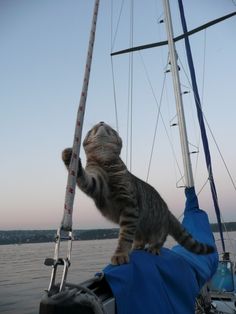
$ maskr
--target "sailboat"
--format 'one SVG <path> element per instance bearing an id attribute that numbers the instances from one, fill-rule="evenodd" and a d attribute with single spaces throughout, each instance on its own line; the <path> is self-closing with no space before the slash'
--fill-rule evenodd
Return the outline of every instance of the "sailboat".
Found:
<path id="1" fill-rule="evenodd" d="M 52 267 L 52 272 L 49 287 L 40 305 L 40 314 L 49 313 L 105 313 L 110 314 L 117 313 L 117 302 L 119 302 L 106 277 L 102 271 L 93 278 L 80 284 L 68 283 L 66 279 L 70 264 L 73 235 L 72 232 L 72 218 L 73 202 L 75 186 L 75 179 L 71 173 L 77 173 L 77 165 L 76 160 L 71 162 L 67 185 L 67 191 L 65 201 L 65 210 L 62 223 L 57 232 L 54 257 L 45 259 L 45 264 Z M 214 183 L 208 148 L 203 116 L 197 90 L 194 91 L 203 139 L 205 143 L 205 148 L 207 167 L 216 210 L 223 251 L 222 259 L 220 259 L 216 273 L 210 282 L 206 283 L 202 290 L 196 303 L 196 313 L 235 313 L 236 309 L 236 300 L 235 273 L 234 264 L 229 253 L 225 248 L 221 219 L 218 204 L 216 190 Z M 190 48 L 188 38 L 191 34 L 187 29 L 183 9 L 181 15 L 183 26 L 183 35 L 178 38 L 174 38 L 171 17 L 169 2 L 168 0 L 163 0 L 165 15 L 164 19 L 166 26 L 168 38 L 167 42 L 158 43 L 154 46 L 162 45 L 168 43 L 169 49 L 169 58 L 168 63 L 170 67 L 170 71 L 173 76 L 173 80 L 177 110 L 177 123 L 180 130 L 180 137 L 184 169 L 184 180 L 185 186 L 191 193 L 187 192 L 186 194 L 194 197 L 194 202 L 197 202 L 194 185 L 185 119 L 182 100 L 182 93 L 179 78 L 179 68 L 175 46 L 175 41 L 182 39 L 186 40 L 186 48 L 188 52 L 188 62 L 192 71 L 194 71 Z M 81 135 L 90 69 L 91 65 L 92 53 L 99 2 L 100 1 L 96 0 L 95 4 L 86 66 L 84 83 L 82 88 L 81 99 L 78 112 L 74 139 L 73 152 L 79 156 Z M 68 250 L 67 255 L 64 259 L 60 255 L 60 242 L 64 239 L 68 241 Z M 126 50 L 121 53 L 127 53 L 133 51 L 148 48 L 144 47 L 133 48 Z M 57 272 L 60 267 L 63 269 L 59 283 L 57 283 Z M 196 85 L 194 72 L 191 72 L 192 82 L 192 86 Z M 181 309 L 176 310 L 172 313 L 181 313 Z M 207 27 L 214 24 L 214 21 L 203 27 Z M 203 26 L 191 32 L 200 31 Z M 233 16 L 236 12 L 232 12 L 234 13 L 226 18 Z M 167 309 L 165 313 L 170 313 Z M 188 197 L 186 202 L 189 203 Z M 144 308 L 147 306 L 143 304 Z"/>

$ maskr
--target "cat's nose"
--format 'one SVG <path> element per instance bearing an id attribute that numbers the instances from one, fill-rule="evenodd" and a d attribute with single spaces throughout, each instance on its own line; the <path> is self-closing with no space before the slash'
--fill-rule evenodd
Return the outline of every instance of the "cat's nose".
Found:
<path id="1" fill-rule="evenodd" d="M 102 125 L 104 125 L 104 122 L 102 121 L 99 123 Z"/>

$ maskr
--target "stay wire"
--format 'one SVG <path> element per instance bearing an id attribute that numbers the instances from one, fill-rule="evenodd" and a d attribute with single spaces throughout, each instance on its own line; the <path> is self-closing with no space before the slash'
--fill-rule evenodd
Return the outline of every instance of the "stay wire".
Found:
<path id="1" fill-rule="evenodd" d="M 127 137 L 126 158 L 126 164 L 128 167 L 128 161 L 129 163 L 129 167 L 130 173 L 132 170 L 132 160 L 133 130 L 133 53 L 132 51 L 129 55 L 129 71 L 128 94 L 128 98 L 127 119 Z M 134 2 L 135 1 L 131 0 L 130 9 L 130 47 L 133 47 L 133 41 L 134 21 Z M 128 151 L 128 147 L 130 147 L 130 151 Z"/>
<path id="2" fill-rule="evenodd" d="M 202 107 L 203 109 L 204 101 L 205 83 L 206 63 L 206 51 L 207 33 L 207 29 L 205 29 L 204 31 L 204 35 L 203 52 L 203 60 L 202 77 L 202 83 L 201 100 Z M 195 176 L 196 178 L 198 164 L 199 160 L 199 154 L 197 154 L 196 161 L 195 172 Z M 200 130 L 199 131 L 197 143 L 197 146 L 200 147 L 200 143 L 201 139 Z"/>
<path id="3" fill-rule="evenodd" d="M 132 162 L 133 146 L 132 148 L 133 142 L 133 73 L 133 53 L 130 54 L 131 60 L 131 65 L 130 63 L 131 68 L 130 69 L 131 80 L 130 101 L 130 119 L 131 117 L 130 124 L 130 171 L 132 171 Z M 133 48 L 133 44 L 134 26 L 134 0 L 132 0 L 131 3 L 131 35 L 130 44 Z"/>
<path id="4" fill-rule="evenodd" d="M 116 129 L 119 134 L 119 129 L 118 116 L 118 112 L 117 99 L 116 92 L 115 77 L 114 68 L 113 59 L 111 55 L 111 67 L 112 77 L 113 93 L 114 104 L 116 125 Z"/>
<path id="5" fill-rule="evenodd" d="M 234 246 L 232 239 L 229 234 L 229 231 L 227 229 L 226 223 L 223 218 L 224 217 L 221 217 L 224 228 L 224 230 L 223 230 L 227 235 L 227 237 L 231 247 L 231 249 L 235 247 Z M 233 254 L 235 255 L 234 252 Z"/>
<path id="6" fill-rule="evenodd" d="M 218 144 L 211 128 L 203 112 L 203 116 L 206 123 L 209 131 L 216 146 L 218 152 L 221 158 L 226 170 L 232 185 L 233 185 L 233 186 L 236 192 L 236 185 L 233 178 L 227 165 L 223 155 Z"/>
<path id="7" fill-rule="evenodd" d="M 150 171 L 153 155 L 154 149 L 157 133 L 157 129 L 161 112 L 162 99 L 163 97 L 164 90 L 166 78 L 166 74 L 165 73 L 164 78 L 162 86 L 161 94 L 159 104 L 156 97 L 153 87 L 151 83 L 150 77 L 148 73 L 146 65 L 145 65 L 143 57 L 140 51 L 139 50 L 139 54 L 143 65 L 147 80 L 151 89 L 152 94 L 155 100 L 155 102 L 157 106 L 157 113 L 155 126 L 154 131 L 153 139 L 152 143 L 150 156 L 148 166 L 147 174 L 146 178 L 146 182 L 148 182 L 149 178 Z"/>
<path id="8" fill-rule="evenodd" d="M 203 66 L 202 83 L 202 88 L 201 101 L 203 107 L 204 98 L 205 86 L 205 81 L 206 65 L 206 50 L 207 44 L 206 46 L 207 40 L 207 29 L 205 29 L 204 32 L 204 40 L 203 47 L 204 45 L 203 50 L 204 50 L 203 57 Z"/>
<path id="9" fill-rule="evenodd" d="M 163 117 L 161 111 L 161 106 L 165 88 L 166 80 L 166 71 L 165 73 L 163 81 L 160 99 L 159 103 L 158 101 L 153 88 L 149 74 L 142 55 L 140 51 L 140 55 L 144 69 L 147 80 L 157 107 L 157 116 L 155 126 L 155 130 L 154 132 L 152 146 L 150 156 L 146 181 L 147 182 L 149 178 L 151 166 L 153 155 L 155 142 L 156 140 L 157 130 L 159 118 L 161 118 L 165 131 L 166 134 L 171 148 L 174 159 L 181 177 L 183 176 L 177 159 L 172 142 L 168 133 L 166 125 Z M 165 64 L 168 64 L 168 60 L 167 63 Z"/>
<path id="10" fill-rule="evenodd" d="M 114 37 L 111 37 L 111 53 L 113 52 L 115 44 L 116 39 L 118 32 L 118 30 L 121 18 L 124 5 L 124 0 L 122 0 L 121 6 L 119 12 L 118 18 L 115 30 Z M 112 27 L 110 28 L 112 29 L 111 36 L 113 35 L 113 0 L 111 2 L 111 16 L 112 24 L 111 22 Z"/>
<path id="11" fill-rule="evenodd" d="M 205 181 L 205 182 L 200 189 L 200 190 L 196 193 L 198 197 L 200 194 L 206 186 L 208 184 L 209 180 L 208 176 L 206 180 Z"/>
<path id="12" fill-rule="evenodd" d="M 232 177 L 227 166 L 223 156 L 217 142 L 213 133 L 208 122 L 202 109 L 201 103 L 200 105 L 198 101 L 197 105 L 198 105 L 202 112 L 203 117 L 206 124 L 218 151 L 223 162 L 227 172 L 230 178 L 235 190 L 236 190 L 236 187 Z M 185 70 L 180 61 L 180 63 L 185 74 L 189 84 L 193 92 L 194 93 L 190 80 Z M 209 176 L 208 177 L 208 179 L 200 190 L 197 195 L 199 195 L 209 181 L 213 179 Z M 219 207 L 219 203 L 217 195 L 215 190 L 212 191 L 212 192 Z M 208 174 L 210 173 L 209 168 L 208 170 Z M 220 214 L 222 220 L 222 215 L 220 212 Z"/>
<path id="13" fill-rule="evenodd" d="M 149 177 L 151 166 L 152 161 L 153 157 L 154 148 L 156 140 L 158 124 L 159 123 L 159 119 L 161 115 L 161 107 L 163 95 L 165 83 L 166 77 L 166 75 L 165 75 L 162 88 L 160 99 L 160 102 L 158 106 L 157 110 L 157 114 L 155 126 L 153 138 L 151 150 L 147 173 L 146 182 L 148 182 L 149 178 Z"/>
<path id="14" fill-rule="evenodd" d="M 115 76 L 114 65 L 113 58 L 112 55 L 110 60 L 111 62 L 111 72 L 112 78 L 113 94 L 115 114 L 116 128 L 116 129 L 119 134 L 118 112 L 117 99 L 116 91 Z M 122 13 L 124 2 L 124 0 L 122 2 L 120 9 L 117 23 L 115 33 L 113 38 L 113 23 L 114 25 L 113 16 L 113 10 L 114 12 L 113 4 L 113 0 L 111 2 L 111 20 L 110 24 L 111 30 L 111 40 L 110 38 L 111 44 L 111 55 L 114 47 L 117 34 L 120 21 Z"/>

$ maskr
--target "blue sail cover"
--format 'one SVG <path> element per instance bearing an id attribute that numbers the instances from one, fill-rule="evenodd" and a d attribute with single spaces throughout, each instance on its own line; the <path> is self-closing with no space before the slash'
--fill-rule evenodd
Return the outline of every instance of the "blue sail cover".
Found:
<path id="1" fill-rule="evenodd" d="M 218 262 L 218 256 L 217 252 L 207 255 L 197 255 L 190 252 L 179 245 L 177 245 L 171 249 L 162 248 L 160 256 L 156 256 L 142 250 L 135 250 L 131 254 L 129 263 L 119 266 L 115 266 L 109 265 L 104 269 L 105 277 L 111 288 L 116 299 L 117 311 L 118 314 L 189 314 L 194 313 L 194 309 L 195 299 L 204 283 L 208 281 L 216 271 Z M 215 246 L 214 239 L 210 227 L 207 214 L 198 207 L 198 201 L 193 187 L 186 190 L 186 206 L 184 214 L 183 225 L 197 240 Z"/>

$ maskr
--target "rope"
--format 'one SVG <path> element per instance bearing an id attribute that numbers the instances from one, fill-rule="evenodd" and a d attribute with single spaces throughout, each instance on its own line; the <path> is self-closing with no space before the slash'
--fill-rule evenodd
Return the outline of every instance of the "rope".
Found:
<path id="1" fill-rule="evenodd" d="M 61 224 L 61 230 L 70 231 L 72 230 L 72 218 L 74 198 L 75 194 L 76 180 L 76 176 L 78 169 L 78 162 L 80 151 L 82 131 L 85 110 L 87 94 L 90 74 L 90 70 L 92 61 L 93 48 L 95 39 L 96 24 L 99 5 L 99 0 L 95 0 L 93 15 L 92 23 L 89 42 L 84 78 L 77 115 L 75 129 L 73 146 L 72 151 L 72 155 L 71 162 L 69 167 L 65 198 L 64 211 L 63 218 Z"/>
<path id="2" fill-rule="evenodd" d="M 49 310 L 51 308 L 52 310 L 60 308 L 60 305 L 63 305 L 63 310 L 69 309 L 72 304 L 74 309 L 74 307 L 79 309 L 79 305 L 85 306 L 88 311 L 92 311 L 95 314 L 105 314 L 105 310 L 102 302 L 100 298 L 91 290 L 85 286 L 81 285 L 71 284 L 67 284 L 65 290 L 61 292 L 57 292 L 51 295 L 50 297 L 46 294 L 44 295 L 42 303 L 46 304 Z M 53 304 L 56 307 L 52 307 Z"/>

